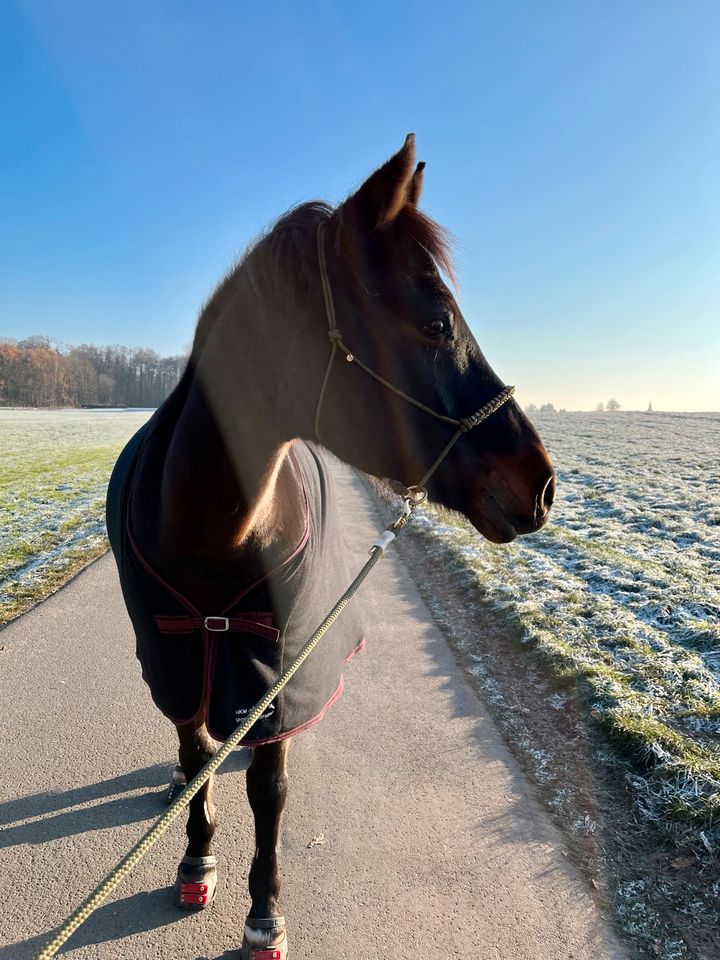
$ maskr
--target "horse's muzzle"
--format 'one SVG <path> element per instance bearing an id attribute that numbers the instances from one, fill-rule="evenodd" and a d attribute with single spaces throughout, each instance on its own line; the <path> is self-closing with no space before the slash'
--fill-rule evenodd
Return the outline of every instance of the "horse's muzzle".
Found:
<path id="1" fill-rule="evenodd" d="M 547 523 L 556 492 L 555 475 L 544 448 L 539 448 L 532 470 L 513 470 L 509 464 L 503 469 L 491 468 L 476 490 L 466 514 L 478 531 L 489 540 L 496 543 L 509 543 L 517 536 L 536 532 Z"/>

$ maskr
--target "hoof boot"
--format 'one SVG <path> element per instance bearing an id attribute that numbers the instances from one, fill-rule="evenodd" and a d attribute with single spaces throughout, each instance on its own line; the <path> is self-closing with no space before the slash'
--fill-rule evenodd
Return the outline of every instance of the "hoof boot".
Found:
<path id="1" fill-rule="evenodd" d="M 173 904 L 180 909 L 195 912 L 205 909 L 209 906 L 215 896 L 217 884 L 216 858 L 211 856 L 196 858 L 184 857 L 179 866 L 176 879 L 173 889 Z"/>
<path id="2" fill-rule="evenodd" d="M 240 954 L 240 960 L 287 960 L 288 954 L 288 947 L 285 920 L 283 916 L 278 918 L 262 919 L 249 918 L 246 922 L 243 942 Z"/>

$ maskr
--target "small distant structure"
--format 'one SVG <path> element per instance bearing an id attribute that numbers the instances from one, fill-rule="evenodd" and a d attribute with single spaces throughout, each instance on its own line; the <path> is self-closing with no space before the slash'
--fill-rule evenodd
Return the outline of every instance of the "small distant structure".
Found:
<path id="1" fill-rule="evenodd" d="M 648 407 L 646 411 L 646 413 L 653 413 L 653 410 L 652 403 L 650 400 Z"/>

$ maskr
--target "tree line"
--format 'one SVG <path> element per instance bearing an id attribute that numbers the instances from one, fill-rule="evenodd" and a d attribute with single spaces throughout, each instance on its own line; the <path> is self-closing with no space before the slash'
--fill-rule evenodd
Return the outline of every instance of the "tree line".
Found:
<path id="1" fill-rule="evenodd" d="M 48 407 L 73 406 L 124 406 L 155 407 L 165 399 L 179 381 L 187 361 L 184 355 L 162 357 L 152 350 L 115 345 L 106 347 L 84 344 L 77 346 L 62 345 L 44 336 L 34 336 L 20 341 L 0 338 L 0 406 Z"/>
<path id="2" fill-rule="evenodd" d="M 526 412 L 530 413 L 541 412 L 559 412 L 562 413 L 567 412 L 563 409 L 557 411 L 552 403 L 545 403 L 538 407 L 535 403 L 530 403 L 525 408 Z M 614 412 L 620 410 L 620 403 L 614 399 L 610 399 L 607 403 L 599 402 L 596 407 L 596 412 L 602 412 L 606 410 L 610 412 Z M 653 409 L 650 404 L 650 411 Z"/>

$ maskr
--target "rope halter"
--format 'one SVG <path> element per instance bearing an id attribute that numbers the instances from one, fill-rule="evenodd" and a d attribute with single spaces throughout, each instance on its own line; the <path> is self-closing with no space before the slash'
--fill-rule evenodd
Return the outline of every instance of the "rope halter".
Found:
<path id="1" fill-rule="evenodd" d="M 315 414 L 314 425 L 316 438 L 321 442 L 320 423 L 323 405 L 336 353 L 340 350 L 344 352 L 348 362 L 353 363 L 386 388 L 409 403 L 436 419 L 454 426 L 456 430 L 440 454 L 419 482 L 408 489 L 408 496 L 414 506 L 427 498 L 426 484 L 448 455 L 459 438 L 482 423 L 503 406 L 515 392 L 515 386 L 506 386 L 495 396 L 469 417 L 458 419 L 441 414 L 407 394 L 379 375 L 354 354 L 343 341 L 342 334 L 337 324 L 334 300 L 328 274 L 324 238 L 326 221 L 319 223 L 317 231 L 317 247 L 320 273 L 328 323 L 328 338 L 331 344 L 331 351 L 319 393 Z"/>

